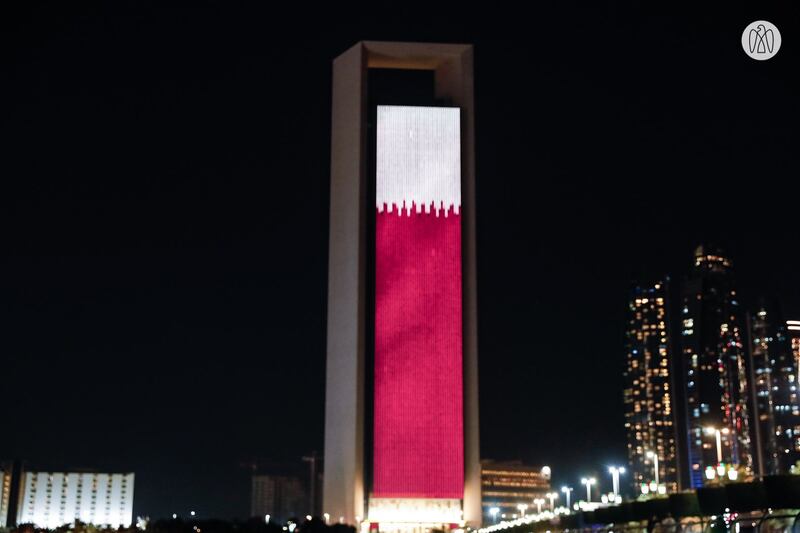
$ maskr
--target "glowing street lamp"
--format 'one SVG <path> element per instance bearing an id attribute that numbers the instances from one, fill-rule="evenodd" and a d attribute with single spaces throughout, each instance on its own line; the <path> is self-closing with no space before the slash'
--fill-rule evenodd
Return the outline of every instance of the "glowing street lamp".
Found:
<path id="1" fill-rule="evenodd" d="M 492 517 L 494 523 L 497 523 L 497 517 L 500 511 L 499 507 L 490 507 L 489 512 Z"/>
<path id="2" fill-rule="evenodd" d="M 559 496 L 557 492 L 551 492 L 546 494 L 546 496 L 550 501 L 550 507 L 551 511 L 554 511 L 555 509 L 554 503 L 556 499 L 558 499 Z"/>
<path id="3" fill-rule="evenodd" d="M 655 483 L 655 489 L 651 488 L 655 493 L 659 484 L 659 461 L 658 456 L 655 452 L 651 451 L 646 451 L 646 457 L 653 459 L 654 463 Z"/>
<path id="4" fill-rule="evenodd" d="M 518 503 L 517 508 L 520 512 L 522 517 L 526 516 L 525 515 L 525 511 L 528 509 L 528 505 L 526 504 L 519 504 Z"/>
<path id="5" fill-rule="evenodd" d="M 615 502 L 619 493 L 619 478 L 620 474 L 625 474 L 625 467 L 615 467 L 613 466 L 608 468 L 612 476 L 612 482 L 614 498 Z"/>
<path id="6" fill-rule="evenodd" d="M 537 513 L 541 513 L 541 510 L 542 506 L 545 502 L 546 501 L 542 498 L 537 498 L 533 500 L 533 502 L 537 507 Z"/>
<path id="7" fill-rule="evenodd" d="M 594 478 L 582 478 L 581 483 L 585 485 L 586 486 L 587 494 L 587 503 L 592 501 L 591 500 L 591 486 L 596 483 L 596 479 Z"/>
<path id="8" fill-rule="evenodd" d="M 566 497 L 566 505 L 567 509 L 571 509 L 570 503 L 571 497 L 571 493 L 573 490 L 573 488 L 565 486 L 564 485 L 561 489 L 562 493 L 564 493 Z"/>
<path id="9" fill-rule="evenodd" d="M 704 429 L 707 434 L 714 434 L 716 440 L 717 462 L 722 463 L 723 459 L 722 452 L 722 448 L 721 435 L 723 434 L 727 435 L 729 432 L 729 428 L 718 429 L 712 426 L 704 428 Z"/>

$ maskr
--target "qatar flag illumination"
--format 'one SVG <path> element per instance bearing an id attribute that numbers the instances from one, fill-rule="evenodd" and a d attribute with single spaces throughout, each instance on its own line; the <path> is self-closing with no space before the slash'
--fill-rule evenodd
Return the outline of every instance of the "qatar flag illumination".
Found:
<path id="1" fill-rule="evenodd" d="M 376 158 L 375 356 L 373 480 L 372 493 L 373 498 L 463 498 L 464 484 L 462 324 L 460 109 L 435 107 L 378 106 Z"/>

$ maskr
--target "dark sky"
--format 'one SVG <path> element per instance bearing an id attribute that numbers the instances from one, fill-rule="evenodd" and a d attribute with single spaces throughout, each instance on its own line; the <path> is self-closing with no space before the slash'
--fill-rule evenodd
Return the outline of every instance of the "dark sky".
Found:
<path id="1" fill-rule="evenodd" d="M 158 516 L 195 509 L 203 516 L 245 516 L 249 509 L 247 473 L 240 465 L 254 458 L 290 460 L 323 446 L 323 421 L 331 60 L 361 38 L 475 43 L 481 430 L 482 456 L 551 465 L 559 484 L 625 459 L 621 406 L 623 310 L 630 281 L 687 273 L 695 244 L 707 239 L 725 246 L 733 260 L 745 304 L 762 294 L 780 299 L 787 314 L 800 318 L 798 142 L 798 85 L 791 73 L 798 63 L 798 10 L 788 2 L 724 2 L 703 13 L 656 2 L 594 2 L 590 8 L 567 2 L 533 2 L 522 11 L 443 13 L 399 3 L 379 5 L 351 19 L 303 3 L 279 10 L 268 2 L 38 3 L 1 14 L 2 182 L 0 193 L 0 428 L 0 458 L 26 458 L 34 465 L 136 471 L 136 513 Z M 762 63 L 746 58 L 739 43 L 743 27 L 759 17 L 775 23 L 784 36 L 778 57 Z"/>

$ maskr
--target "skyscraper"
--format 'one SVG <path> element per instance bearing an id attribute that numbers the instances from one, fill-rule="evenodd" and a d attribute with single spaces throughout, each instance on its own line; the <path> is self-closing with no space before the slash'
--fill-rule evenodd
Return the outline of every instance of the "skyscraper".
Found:
<path id="1" fill-rule="evenodd" d="M 472 47 L 468 45 L 360 42 L 334 60 L 333 78 L 327 370 L 323 510 L 334 520 L 350 523 L 367 521 L 384 532 L 479 526 L 481 518 L 477 390 L 477 334 Z M 379 78 L 392 70 L 396 82 L 382 88 Z"/>
<path id="2" fill-rule="evenodd" d="M 754 417 L 756 424 L 754 428 L 755 446 L 759 475 L 790 473 L 794 472 L 796 463 L 800 460 L 800 406 L 798 402 L 798 368 L 787 326 L 776 307 L 762 305 L 756 313 L 749 316 L 749 330 L 751 366 L 752 370 Z"/>
<path id="3" fill-rule="evenodd" d="M 786 320 L 787 333 L 789 337 L 790 345 L 796 367 L 800 368 L 800 320 Z"/>
<path id="4" fill-rule="evenodd" d="M 691 273 L 681 288 L 680 328 L 687 416 L 686 440 L 687 444 L 690 479 L 692 487 L 699 487 L 720 473 L 734 478 L 740 469 L 746 473 L 752 472 L 753 462 L 748 414 L 748 381 L 745 352 L 742 337 L 740 310 L 734 283 L 731 262 L 721 250 L 700 245 L 695 251 L 694 263 Z"/>
<path id="5" fill-rule="evenodd" d="M 677 456 L 672 387 L 672 356 L 670 342 L 667 279 L 648 286 L 636 285 L 631 292 L 627 310 L 625 387 L 624 394 L 625 422 L 630 478 L 636 492 L 664 491 L 673 492 L 678 488 Z"/>

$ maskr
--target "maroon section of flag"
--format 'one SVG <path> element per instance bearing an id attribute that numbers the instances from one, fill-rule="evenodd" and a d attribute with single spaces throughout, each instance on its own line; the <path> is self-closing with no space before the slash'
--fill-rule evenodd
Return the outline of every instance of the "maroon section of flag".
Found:
<path id="1" fill-rule="evenodd" d="M 373 497 L 463 499 L 464 475 L 463 424 L 461 231 L 461 216 L 450 209 L 443 211 L 418 212 L 413 206 L 409 211 L 397 209 L 379 211 L 376 215 L 375 387 L 374 404 Z"/>

